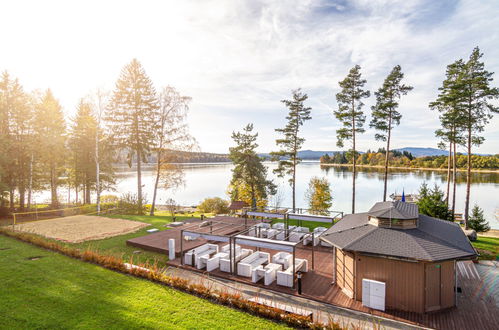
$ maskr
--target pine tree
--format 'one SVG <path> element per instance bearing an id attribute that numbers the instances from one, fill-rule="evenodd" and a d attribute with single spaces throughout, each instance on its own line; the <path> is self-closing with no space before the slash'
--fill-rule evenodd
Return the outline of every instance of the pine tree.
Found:
<path id="1" fill-rule="evenodd" d="M 310 210 L 312 214 L 324 215 L 328 215 L 329 209 L 332 205 L 332 200 L 333 200 L 328 180 L 326 178 L 312 177 L 310 180 L 308 188 L 305 195 L 306 199 L 308 202 Z"/>
<path id="2" fill-rule="evenodd" d="M 490 227 L 484 216 L 483 211 L 479 206 L 475 204 L 472 210 L 471 216 L 470 216 L 468 225 L 469 227 L 477 232 L 486 232 L 490 230 Z"/>
<path id="3" fill-rule="evenodd" d="M 414 88 L 400 83 L 405 75 L 401 71 L 400 65 L 396 65 L 392 70 L 385 80 L 381 88 L 380 88 L 375 92 L 376 100 L 376 104 L 372 108 L 372 120 L 369 126 L 374 128 L 380 132 L 375 134 L 375 139 L 379 141 L 386 141 L 386 145 L 384 179 L 384 184 L 383 201 L 386 201 L 389 158 L 392 129 L 400 124 L 400 120 L 402 116 L 397 110 L 401 96 L 405 95 Z"/>
<path id="4" fill-rule="evenodd" d="M 59 204 L 57 193 L 57 188 L 59 184 L 59 176 L 65 171 L 63 167 L 66 153 L 65 143 L 66 139 L 66 127 L 61 105 L 53 95 L 50 89 L 48 89 L 40 102 L 36 107 L 35 122 L 34 126 L 36 137 L 39 161 L 44 170 L 44 180 L 49 183 L 51 194 L 51 205 L 56 208 Z"/>
<path id="5" fill-rule="evenodd" d="M 444 193 L 436 184 L 433 189 L 429 189 L 426 183 L 423 183 L 421 186 L 418 194 L 419 198 L 417 203 L 419 208 L 419 213 L 423 214 L 440 219 L 446 220 L 453 221 L 453 218 L 444 199 Z"/>
<path id="6" fill-rule="evenodd" d="M 450 195 L 451 167 L 452 169 L 453 195 L 451 207 L 453 217 L 455 213 L 456 179 L 457 168 L 456 163 L 456 145 L 464 145 L 463 131 L 462 127 L 464 122 L 461 100 L 461 90 L 459 78 L 463 71 L 464 63 L 461 59 L 447 66 L 446 74 L 446 78 L 439 89 L 439 94 L 436 100 L 429 105 L 430 109 L 440 111 L 440 117 L 441 127 L 435 131 L 435 135 L 443 140 L 438 145 L 443 149 L 449 146 L 447 183 L 447 191 L 445 200 L 448 206 L 449 204 Z"/>
<path id="7" fill-rule="evenodd" d="M 335 117 L 342 123 L 343 127 L 337 130 L 337 147 L 344 147 L 344 140 L 351 140 L 353 155 L 356 155 L 356 135 L 365 131 L 363 127 L 365 120 L 365 116 L 362 110 L 363 104 L 362 99 L 370 96 L 370 92 L 363 89 L 366 80 L 362 79 L 360 71 L 361 67 L 356 64 L 350 71 L 346 78 L 339 82 L 342 91 L 336 94 L 336 98 L 338 105 L 338 110 L 334 111 Z M 355 213 L 355 190 L 356 168 L 356 157 L 353 157 L 352 190 L 352 213 Z"/>
<path id="8" fill-rule="evenodd" d="M 146 161 L 146 157 L 154 145 L 155 137 L 158 127 L 158 111 L 159 107 L 155 89 L 151 81 L 140 63 L 135 58 L 129 63 L 122 70 L 109 104 L 106 119 L 110 125 L 113 139 L 117 147 L 128 151 L 128 163 L 131 168 L 134 157 L 137 165 L 137 193 L 138 203 L 137 208 L 138 212 L 142 212 L 142 203 L 143 199 L 142 188 L 142 162 Z"/>
<path id="9" fill-rule="evenodd" d="M 471 182 L 472 156 L 472 146 L 478 146 L 483 143 L 484 137 L 480 135 L 486 125 L 492 117 L 492 113 L 499 113 L 499 107 L 492 101 L 499 98 L 499 88 L 489 86 L 493 80 L 493 72 L 485 71 L 484 64 L 481 60 L 482 54 L 477 46 L 465 64 L 464 69 L 460 78 L 462 103 L 464 112 L 464 127 L 466 134 L 467 160 L 467 183 L 465 203 L 465 225 L 468 230 L 468 225 Z"/>
<path id="10" fill-rule="evenodd" d="M 292 92 L 292 100 L 282 100 L 281 102 L 285 104 L 289 111 L 286 118 L 288 122 L 284 128 L 274 130 L 284 136 L 276 141 L 276 145 L 281 147 L 280 151 L 271 152 L 271 156 L 278 161 L 278 166 L 274 171 L 279 177 L 283 177 L 287 175 L 291 175 L 289 182 L 292 188 L 292 208 L 295 212 L 296 202 L 296 168 L 301 160 L 298 156 L 298 152 L 306 139 L 299 137 L 299 130 L 306 120 L 310 120 L 311 107 L 307 107 L 303 104 L 308 98 L 307 94 L 301 92 L 301 88 Z"/>
<path id="11" fill-rule="evenodd" d="M 275 193 L 276 187 L 271 180 L 267 180 L 267 168 L 263 163 L 262 159 L 258 156 L 256 150 L 259 146 L 256 142 L 259 133 L 253 133 L 253 124 L 249 124 L 240 132 L 232 132 L 232 138 L 236 145 L 229 148 L 229 157 L 234 165 L 232 172 L 232 177 L 229 188 L 229 192 L 232 200 L 242 200 L 248 203 L 254 210 L 257 206 L 262 206 L 262 200 L 266 204 L 268 196 Z"/>
<path id="12" fill-rule="evenodd" d="M 89 204 L 91 191 L 93 190 L 96 179 L 95 160 L 95 139 L 97 122 L 95 118 L 90 104 L 82 99 L 78 105 L 77 112 L 73 125 L 70 138 L 69 145 L 72 152 L 73 158 L 71 162 L 74 166 L 74 188 L 83 187 L 83 203 Z"/>

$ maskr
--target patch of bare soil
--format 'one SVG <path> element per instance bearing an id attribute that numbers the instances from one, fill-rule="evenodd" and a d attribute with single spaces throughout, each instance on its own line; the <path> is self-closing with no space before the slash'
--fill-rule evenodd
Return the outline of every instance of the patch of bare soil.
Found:
<path id="1" fill-rule="evenodd" d="M 109 218 L 99 216 L 77 215 L 68 217 L 45 220 L 16 225 L 14 229 L 19 231 L 37 234 L 49 238 L 72 243 L 78 243 L 90 240 L 97 240 L 134 232 L 149 225 L 146 223 L 122 219 Z"/>

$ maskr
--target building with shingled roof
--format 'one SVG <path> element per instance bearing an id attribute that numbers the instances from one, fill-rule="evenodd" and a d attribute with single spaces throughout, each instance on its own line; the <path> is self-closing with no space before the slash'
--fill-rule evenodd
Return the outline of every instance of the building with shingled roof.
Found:
<path id="1" fill-rule="evenodd" d="M 381 282 L 385 289 L 383 305 L 387 308 L 420 313 L 444 309 L 455 306 L 456 296 L 456 261 L 477 258 L 477 253 L 458 224 L 420 214 L 416 204 L 395 201 L 376 203 L 368 212 L 347 215 L 323 234 L 319 239 L 333 246 L 334 262 L 334 281 L 350 298 L 363 301 L 363 290 L 369 281 Z"/>

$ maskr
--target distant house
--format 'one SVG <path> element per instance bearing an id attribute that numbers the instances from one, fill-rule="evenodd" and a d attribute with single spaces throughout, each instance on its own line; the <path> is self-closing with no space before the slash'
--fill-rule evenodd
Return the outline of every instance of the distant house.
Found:
<path id="1" fill-rule="evenodd" d="M 370 280 L 381 282 L 386 291 L 382 303 L 386 308 L 421 313 L 443 309 L 455 306 L 456 276 L 456 261 L 475 258 L 477 253 L 459 226 L 455 223 L 418 214 L 418 205 L 399 201 L 377 203 L 366 213 L 351 214 L 346 216 L 322 235 L 320 239 L 333 246 L 334 260 L 334 272 L 333 277 L 336 283 L 350 298 L 363 301 L 363 286 L 368 289 Z M 364 299 L 368 299 L 364 293 Z"/>
<path id="2" fill-rule="evenodd" d="M 230 205 L 229 204 L 229 209 L 232 213 L 236 213 L 236 212 L 241 210 L 244 208 L 249 206 L 246 202 L 242 201 L 232 201 Z"/>

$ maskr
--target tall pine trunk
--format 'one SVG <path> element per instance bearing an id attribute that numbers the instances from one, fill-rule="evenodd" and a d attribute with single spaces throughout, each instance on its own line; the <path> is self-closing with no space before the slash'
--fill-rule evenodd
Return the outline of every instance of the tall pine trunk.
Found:
<path id="1" fill-rule="evenodd" d="M 96 174 L 96 208 L 97 214 L 100 214 L 101 207 L 100 200 L 100 189 L 101 191 L 100 182 L 100 170 L 99 149 L 99 139 L 100 117 L 100 111 L 99 114 L 99 119 L 96 131 L 95 148 L 95 152 Z"/>
<path id="2" fill-rule="evenodd" d="M 356 147 L 355 126 L 355 104 L 356 103 L 352 102 L 352 132 L 353 152 L 353 165 L 352 186 L 352 214 L 356 213 L 355 212 L 355 190 L 356 170 Z"/>
<path id="3" fill-rule="evenodd" d="M 137 146 L 137 152 L 136 150 L 137 156 L 137 177 L 138 195 L 137 193 L 138 201 L 137 205 L 138 211 L 137 209 L 138 214 L 142 214 L 142 190 L 141 171 L 141 157 L 140 148 L 138 144 Z"/>
<path id="4" fill-rule="evenodd" d="M 161 157 L 161 153 L 162 152 L 158 151 L 157 158 L 157 163 L 155 183 L 154 188 L 152 202 L 150 213 L 150 216 L 154 216 L 155 204 L 156 199 L 157 195 L 157 191 L 159 183 L 160 175 L 160 169 L 161 163 L 160 159 Z"/>
<path id="5" fill-rule="evenodd" d="M 51 202 L 51 206 L 56 207 L 58 206 L 57 191 L 56 172 L 55 165 L 53 162 L 50 166 L 50 174 Z"/>
<path id="6" fill-rule="evenodd" d="M 456 179 L 457 171 L 456 162 L 457 164 L 456 157 L 456 143 L 453 143 L 453 172 L 452 176 L 453 184 L 453 189 L 452 208 L 452 219 L 455 220 L 455 213 L 456 195 Z"/>
<path id="7" fill-rule="evenodd" d="M 293 168 L 292 187 L 292 204 L 293 212 L 297 211 L 295 209 L 296 206 L 295 203 L 296 177 L 296 159 L 297 153 L 295 149 L 295 154 L 293 160 Z"/>
<path id="8" fill-rule="evenodd" d="M 385 162 L 384 181 L 384 186 L 383 201 L 386 201 L 387 191 L 387 183 L 388 173 L 389 155 L 390 149 L 391 129 L 391 115 L 390 113 L 389 120 L 388 131 L 387 144 L 385 158 Z"/>
<path id="9" fill-rule="evenodd" d="M 32 194 L 33 176 L 33 154 L 31 154 L 30 158 L 29 167 L 29 171 L 28 188 L 27 205 L 28 209 L 31 209 L 32 199 Z"/>
<path id="10" fill-rule="evenodd" d="M 469 112 L 468 136 L 467 147 L 467 153 L 468 151 L 467 160 L 467 185 L 466 189 L 465 208 L 464 214 L 465 218 L 465 229 L 469 229 L 468 224 L 469 203 L 470 199 L 471 174 L 472 161 L 471 152 L 472 127 L 471 126 L 471 112 Z"/>
<path id="11" fill-rule="evenodd" d="M 448 164 L 447 175 L 447 191 L 445 201 L 446 204 L 449 205 L 450 187 L 451 175 L 451 171 L 452 153 L 452 142 L 449 142 Z"/>

